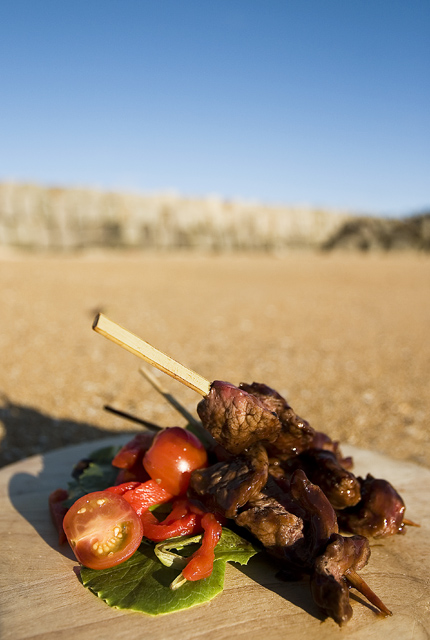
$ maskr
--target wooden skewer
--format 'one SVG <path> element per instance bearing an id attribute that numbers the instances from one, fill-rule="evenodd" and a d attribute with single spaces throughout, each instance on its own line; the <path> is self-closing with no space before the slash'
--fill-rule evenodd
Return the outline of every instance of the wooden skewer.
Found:
<path id="1" fill-rule="evenodd" d="M 92 328 L 98 333 L 109 339 L 152 365 L 162 371 L 194 390 L 203 396 L 208 396 L 210 389 L 210 382 L 201 376 L 153 347 L 149 344 L 100 313 L 95 317 Z"/>
<path id="2" fill-rule="evenodd" d="M 145 378 L 187 421 L 190 424 L 192 424 L 197 427 L 201 427 L 201 423 L 172 395 L 164 388 L 153 374 L 145 367 L 140 367 L 139 372 Z"/>
<path id="3" fill-rule="evenodd" d="M 202 423 L 198 420 L 183 407 L 175 397 L 167 391 L 151 373 L 147 368 L 143 367 L 138 370 L 153 386 L 187 421 L 189 425 L 192 425 L 194 432 L 202 442 L 207 450 L 215 448 L 216 443 L 210 433 L 203 427 Z"/>
<path id="4" fill-rule="evenodd" d="M 408 519 L 403 519 L 403 524 L 407 526 L 420 527 L 421 525 L 412 521 Z"/>
<path id="5" fill-rule="evenodd" d="M 386 616 L 391 616 L 392 612 L 388 609 L 380 599 L 372 590 L 363 579 L 354 570 L 350 569 L 350 570 L 346 572 L 345 576 L 349 583 L 363 595 L 367 598 L 367 600 L 382 612 Z"/>

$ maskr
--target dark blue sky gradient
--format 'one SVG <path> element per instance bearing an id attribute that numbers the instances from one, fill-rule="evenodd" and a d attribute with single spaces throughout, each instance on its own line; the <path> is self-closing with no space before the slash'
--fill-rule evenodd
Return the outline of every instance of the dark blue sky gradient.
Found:
<path id="1" fill-rule="evenodd" d="M 430 0 L 260 0 L 73 0 L 3 0 L 0 11 L 0 180 L 28 181 L 59 185 L 125 189 L 146 192 L 173 190 L 188 196 L 215 194 L 228 198 L 353 209 L 357 211 L 394 215 L 419 211 L 430 206 Z"/>

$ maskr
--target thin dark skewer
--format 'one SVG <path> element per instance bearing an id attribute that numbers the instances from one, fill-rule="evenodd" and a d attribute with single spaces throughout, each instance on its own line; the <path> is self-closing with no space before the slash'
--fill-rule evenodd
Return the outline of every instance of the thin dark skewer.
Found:
<path id="1" fill-rule="evenodd" d="M 142 425 L 150 429 L 156 430 L 158 431 L 164 428 L 156 424 L 143 419 L 139 418 L 128 413 L 117 409 L 109 405 L 105 405 L 104 410 L 126 419 Z"/>

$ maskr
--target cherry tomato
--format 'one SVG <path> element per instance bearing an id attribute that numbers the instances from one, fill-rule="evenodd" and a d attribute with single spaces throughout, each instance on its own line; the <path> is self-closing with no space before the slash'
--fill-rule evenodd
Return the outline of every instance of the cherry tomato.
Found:
<path id="1" fill-rule="evenodd" d="M 143 465 L 146 470 L 153 480 L 157 481 L 162 487 L 175 496 L 184 494 L 187 490 L 192 471 L 203 468 L 207 466 L 207 456 L 206 451 L 199 439 L 190 432 L 179 427 L 165 428 L 156 436 L 152 445 L 146 453 L 143 459 Z"/>
<path id="2" fill-rule="evenodd" d="M 141 520 L 129 503 L 120 495 L 103 491 L 88 494 L 78 499 L 68 511 L 63 522 L 63 527 L 69 543 L 78 561 L 89 568 L 96 569 L 105 569 L 121 563 L 133 554 L 141 543 L 143 532 Z"/>

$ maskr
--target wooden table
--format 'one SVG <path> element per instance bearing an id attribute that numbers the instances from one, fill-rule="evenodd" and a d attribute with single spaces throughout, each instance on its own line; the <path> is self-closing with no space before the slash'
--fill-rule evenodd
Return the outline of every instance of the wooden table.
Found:
<path id="1" fill-rule="evenodd" d="M 344 453 L 354 456 L 356 474 L 368 473 L 390 480 L 405 499 L 408 518 L 421 523 L 421 528 L 409 528 L 406 535 L 371 543 L 372 553 L 369 565 L 360 573 L 395 615 L 390 618 L 381 618 L 357 595 L 351 597 L 354 612 L 352 620 L 341 629 L 330 619 L 322 621 L 321 614 L 312 601 L 307 581 L 286 584 L 275 577 L 276 569 L 256 555 L 247 566 L 240 569 L 233 565 L 227 567 L 224 592 L 208 603 L 187 611 L 156 617 L 112 609 L 82 586 L 75 575 L 76 562 L 68 547 L 58 547 L 48 511 L 48 494 L 58 487 L 66 487 L 73 464 L 100 446 L 125 442 L 122 437 L 79 445 L 21 461 L 0 470 L 0 635 L 2 639 L 65 639 L 94 640 L 107 638 L 165 640 L 172 637 L 176 640 L 215 639 L 255 640 L 260 638 L 321 640 L 338 637 L 343 639 L 429 638 L 430 632 L 430 470 L 407 463 L 399 463 L 379 454 L 344 446 Z"/>

